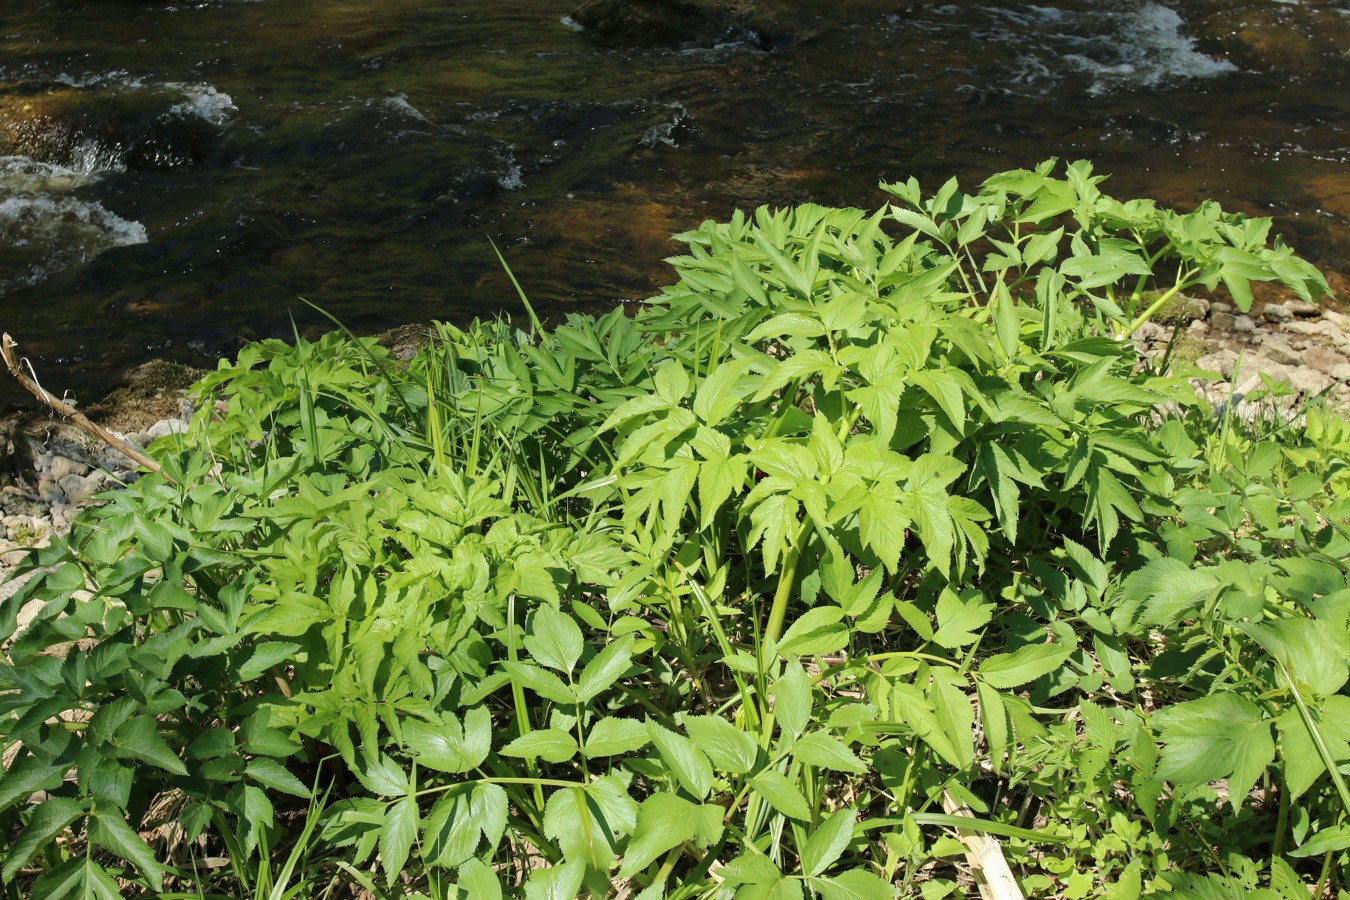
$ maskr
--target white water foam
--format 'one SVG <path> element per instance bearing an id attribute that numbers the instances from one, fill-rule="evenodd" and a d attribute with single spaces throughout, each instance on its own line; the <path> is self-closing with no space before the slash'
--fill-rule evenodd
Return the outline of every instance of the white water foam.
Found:
<path id="1" fill-rule="evenodd" d="M 193 115 L 218 126 L 225 124 L 233 113 L 237 112 L 238 108 L 229 95 L 206 83 L 187 83 L 169 82 L 162 86 L 180 92 L 185 96 L 184 102 L 174 105 L 170 111 L 180 115 Z"/>
<path id="2" fill-rule="evenodd" d="M 1066 54 L 1064 59 L 1094 79 L 1088 93 L 1100 95 L 1123 86 L 1155 87 L 1182 79 L 1204 79 L 1217 77 L 1237 71 L 1237 67 L 1227 60 L 1215 59 L 1197 50 L 1192 39 L 1182 34 L 1182 20 L 1174 10 L 1152 3 L 1146 3 L 1137 9 L 1113 16 L 1118 22 L 1119 41 L 1112 54 L 1098 53 Z"/>
<path id="3" fill-rule="evenodd" d="M 16 263 L 0 273 L 0 296 L 17 287 L 31 286 L 47 279 L 53 272 L 83 264 L 110 248 L 144 243 L 149 239 L 144 225 L 112 213 L 96 201 L 85 201 L 73 197 L 36 194 L 20 194 L 0 199 L 0 247 L 11 251 Z"/>

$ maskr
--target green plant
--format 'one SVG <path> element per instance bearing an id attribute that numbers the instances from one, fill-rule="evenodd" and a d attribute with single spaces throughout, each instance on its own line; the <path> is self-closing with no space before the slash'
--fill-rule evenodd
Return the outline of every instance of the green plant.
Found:
<path id="1" fill-rule="evenodd" d="M 383 896 L 607 896 L 619 886 L 641 897 L 880 897 L 964 893 L 955 827 L 999 835 L 1037 891 L 1073 898 L 1304 879 L 1300 853 L 1340 854 L 1342 735 L 1327 726 L 1346 701 L 1336 659 L 1347 625 L 1343 540 L 1345 422 L 1319 413 L 1270 455 L 1238 428 L 1210 431 L 1184 379 L 1139 368 L 1130 343 L 1116 339 L 1152 314 L 1127 298 L 1148 289 L 1156 266 L 1167 292 L 1222 281 L 1239 297 L 1249 278 L 1279 279 L 1311 294 L 1325 285 L 1308 265 L 1263 243 L 1267 225 L 1206 207 L 1186 216 L 1104 197 L 1085 163 L 1058 179 L 1049 165 L 994 177 L 972 196 L 950 184 L 926 200 L 913 182 L 885 188 L 901 203 L 871 214 L 809 205 L 708 224 L 681 236 L 680 279 L 631 318 L 622 310 L 522 332 L 501 321 L 442 327 L 406 367 L 351 336 L 252 346 L 197 385 L 203 408 L 189 433 L 156 445 L 164 469 L 82 517 L 69 540 L 34 555 L 38 575 L 0 608 L 0 635 L 13 640 L 0 671 L 0 734 L 14 758 L 0 793 L 0 826 L 13 836 L 0 876 L 53 896 L 106 893 L 115 873 L 145 889 L 292 891 L 342 880 Z M 209 877 L 155 853 L 137 830 L 165 800 L 186 834 L 228 854 L 233 872 Z M 1242 865 L 1214 850 L 1207 784 L 1227 778 L 1231 813 L 1255 821 Z M 35 598 L 46 603 L 32 626 L 15 636 L 17 609 Z M 1243 800 L 1267 780 L 1284 813 Z M 976 819 L 944 813 L 948 801 L 973 809 Z"/>

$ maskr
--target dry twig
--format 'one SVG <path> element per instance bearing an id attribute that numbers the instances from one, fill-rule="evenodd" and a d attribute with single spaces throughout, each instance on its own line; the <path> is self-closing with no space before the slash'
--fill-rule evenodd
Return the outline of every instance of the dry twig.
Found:
<path id="1" fill-rule="evenodd" d="M 160 465 L 147 456 L 138 448 L 91 421 L 73 407 L 48 392 L 37 383 L 35 373 L 31 376 L 25 372 L 13 352 L 18 343 L 6 332 L 0 339 L 0 354 L 9 370 L 22 386 L 47 406 L 102 442 L 120 452 L 145 469 L 155 473 L 160 471 Z M 25 359 L 28 369 L 32 374 L 32 365 Z"/>

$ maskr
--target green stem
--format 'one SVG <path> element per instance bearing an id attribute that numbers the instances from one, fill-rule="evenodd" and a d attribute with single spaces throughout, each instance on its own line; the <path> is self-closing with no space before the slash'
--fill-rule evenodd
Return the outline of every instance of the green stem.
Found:
<path id="1" fill-rule="evenodd" d="M 1130 338 L 1136 330 L 1160 311 L 1178 292 L 1192 284 L 1189 280 L 1193 273 L 1186 273 L 1185 278 L 1179 278 L 1177 282 L 1173 287 L 1163 294 L 1150 306 L 1134 320 L 1127 330 L 1117 337 L 1121 340 L 1125 340 Z"/>

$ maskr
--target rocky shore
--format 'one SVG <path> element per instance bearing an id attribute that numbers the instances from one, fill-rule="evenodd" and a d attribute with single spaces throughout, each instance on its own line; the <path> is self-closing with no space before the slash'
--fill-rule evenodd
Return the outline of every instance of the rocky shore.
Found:
<path id="1" fill-rule="evenodd" d="M 1170 349 L 1174 362 L 1187 363 L 1220 377 L 1192 379 L 1197 391 L 1217 409 L 1232 401 L 1233 413 L 1249 421 L 1263 415 L 1293 418 L 1314 398 L 1350 411 L 1350 315 L 1298 301 L 1267 302 L 1247 316 L 1226 303 L 1187 298 L 1162 320 L 1146 323 L 1133 336 L 1143 357 L 1159 362 Z M 35 412 L 0 421 L 0 599 L 18 589 L 8 576 L 28 548 L 43 546 L 54 536 L 64 533 L 82 509 L 98 501 L 101 493 L 135 481 L 139 476 L 132 461 L 69 424 Z M 200 373 L 162 363 L 152 363 L 133 371 L 124 384 L 88 412 L 91 418 L 142 449 L 161 436 L 185 430 L 194 409 L 187 390 Z M 412 326 L 391 332 L 382 339 L 405 359 L 426 331 Z M 1288 386 L 1273 392 L 1266 390 L 1266 379 Z"/>

